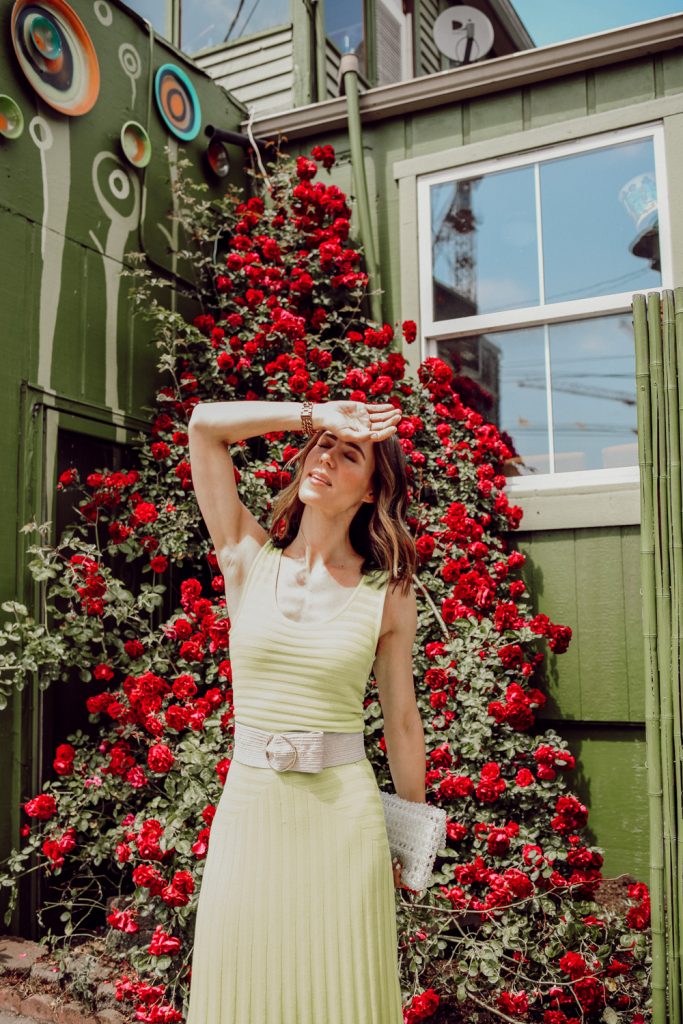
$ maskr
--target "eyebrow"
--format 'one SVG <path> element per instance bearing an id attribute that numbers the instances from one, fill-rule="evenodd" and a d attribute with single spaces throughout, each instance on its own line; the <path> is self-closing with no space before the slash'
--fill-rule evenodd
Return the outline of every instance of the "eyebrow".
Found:
<path id="1" fill-rule="evenodd" d="M 359 445 L 353 442 L 349 441 L 343 441 L 343 443 L 359 451 L 365 460 L 367 458 L 365 453 Z M 326 430 L 323 435 L 337 441 L 337 436 Z"/>

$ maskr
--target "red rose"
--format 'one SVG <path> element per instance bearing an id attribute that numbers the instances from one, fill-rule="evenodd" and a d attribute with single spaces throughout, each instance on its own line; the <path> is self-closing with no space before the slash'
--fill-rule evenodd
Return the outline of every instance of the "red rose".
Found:
<path id="1" fill-rule="evenodd" d="M 404 338 L 408 344 L 415 341 L 417 330 L 417 326 L 415 322 L 411 320 L 405 320 L 402 324 L 402 330 Z"/>
<path id="2" fill-rule="evenodd" d="M 138 659 L 144 654 L 145 649 L 142 643 L 136 639 L 129 639 L 124 644 L 125 653 L 134 660 Z"/>
<path id="3" fill-rule="evenodd" d="M 57 809 L 55 799 L 49 794 L 40 794 L 40 795 L 26 802 L 23 806 L 26 813 L 31 817 L 47 820 L 55 814 Z"/>
<path id="4" fill-rule="evenodd" d="M 169 771 L 175 762 L 174 756 L 169 747 L 164 744 L 155 744 L 148 750 L 147 762 L 151 770 L 160 773 L 165 773 Z"/>

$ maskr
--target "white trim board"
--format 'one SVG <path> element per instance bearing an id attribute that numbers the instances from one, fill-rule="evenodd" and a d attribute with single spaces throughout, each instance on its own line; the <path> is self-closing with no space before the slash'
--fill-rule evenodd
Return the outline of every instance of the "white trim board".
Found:
<path id="1" fill-rule="evenodd" d="M 640 486 L 638 482 L 620 484 L 598 483 L 577 488 L 558 487 L 552 491 L 537 490 L 522 493 L 520 489 L 509 487 L 509 481 L 506 490 L 509 503 L 522 507 L 523 516 L 518 529 L 507 531 L 512 537 L 517 532 L 632 525 L 640 525 Z"/>

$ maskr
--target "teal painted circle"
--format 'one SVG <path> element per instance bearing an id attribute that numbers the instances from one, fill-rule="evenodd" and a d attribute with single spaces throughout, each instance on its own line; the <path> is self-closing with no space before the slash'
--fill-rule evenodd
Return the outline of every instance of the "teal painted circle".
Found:
<path id="1" fill-rule="evenodd" d="M 166 125 L 172 133 L 182 140 L 189 141 L 197 136 L 201 123 L 201 111 L 198 97 L 195 88 L 186 73 L 179 66 L 168 63 L 159 67 L 155 76 L 155 98 L 159 112 Z"/>
<path id="2" fill-rule="evenodd" d="M 52 20 L 46 16 L 38 14 L 27 20 L 31 42 L 40 56 L 51 61 L 57 60 L 62 55 L 62 46 L 58 31 Z"/>

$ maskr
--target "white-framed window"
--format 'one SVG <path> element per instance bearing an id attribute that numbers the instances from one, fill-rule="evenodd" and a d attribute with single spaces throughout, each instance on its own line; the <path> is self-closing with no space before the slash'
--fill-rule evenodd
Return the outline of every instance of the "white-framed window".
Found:
<path id="1" fill-rule="evenodd" d="M 425 356 L 440 356 L 467 380 L 467 402 L 497 425 L 516 454 L 508 467 L 511 477 L 533 477 L 536 486 L 638 479 L 635 366 L 631 306 L 633 293 L 671 287 L 671 257 L 662 124 L 657 122 L 420 176 L 417 180 L 421 329 Z"/>

